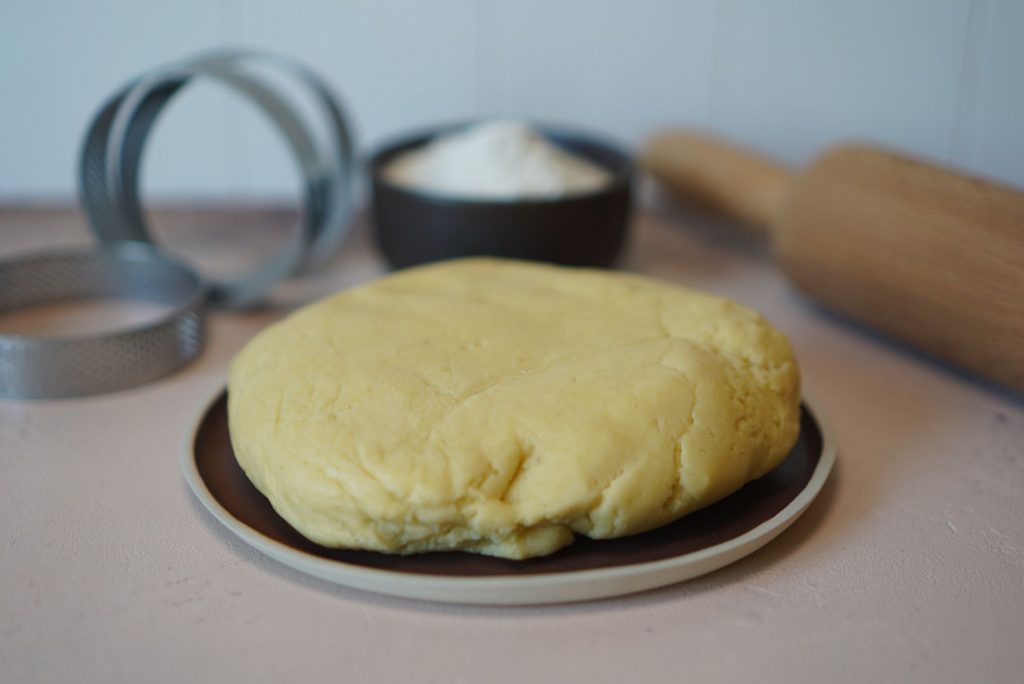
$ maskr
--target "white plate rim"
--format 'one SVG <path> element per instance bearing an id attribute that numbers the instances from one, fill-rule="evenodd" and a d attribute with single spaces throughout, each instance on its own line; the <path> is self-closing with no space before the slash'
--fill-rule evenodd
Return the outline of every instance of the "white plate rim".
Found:
<path id="1" fill-rule="evenodd" d="M 374 568 L 313 556 L 272 539 L 238 520 L 213 496 L 200 475 L 194 453 L 195 438 L 205 416 L 225 390 L 221 389 L 204 405 L 193 424 L 181 461 L 183 475 L 193 494 L 215 519 L 248 545 L 291 568 L 329 582 L 374 593 L 436 602 L 493 605 L 529 605 L 573 602 L 614 597 L 674 584 L 716 570 L 758 550 L 788 528 L 808 507 L 821 491 L 837 459 L 837 446 L 830 423 L 816 408 L 817 404 L 805 396 L 801 402 L 817 425 L 822 437 L 822 452 L 808 483 L 781 511 L 747 532 L 710 547 L 665 559 L 613 567 L 523 575 L 494 575 L 479 577 L 426 575 Z"/>

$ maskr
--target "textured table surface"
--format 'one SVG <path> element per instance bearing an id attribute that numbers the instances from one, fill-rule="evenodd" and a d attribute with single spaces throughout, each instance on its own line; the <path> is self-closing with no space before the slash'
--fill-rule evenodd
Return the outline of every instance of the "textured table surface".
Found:
<path id="1" fill-rule="evenodd" d="M 821 496 L 793 527 L 760 552 L 713 574 L 679 585 L 613 600 L 551 607 L 509 608 L 444 606 L 382 597 L 334 586 L 287 569 L 234 539 L 195 502 L 181 477 L 178 461 L 201 406 L 224 385 L 227 362 L 249 337 L 288 310 L 285 305 L 261 313 L 212 315 L 208 348 L 192 366 L 154 385 L 78 401 L 0 402 L 0 680 L 5 682 L 218 681 L 489 681 L 1019 682 L 1024 665 L 1024 399 L 955 372 L 818 311 L 787 287 L 762 248 L 721 238 L 693 218 L 648 214 L 639 217 L 625 267 L 726 295 L 759 309 L 791 336 L 802 367 L 804 386 L 833 425 L 840 447 L 838 466 Z M 210 216 L 171 212 L 158 218 L 183 249 L 207 251 L 273 234 L 285 215 L 247 211 Z M 75 212 L 1 209 L 0 255 L 90 240 Z M 292 303 L 373 277 L 385 268 L 361 229 L 324 275 L 280 295 Z"/>

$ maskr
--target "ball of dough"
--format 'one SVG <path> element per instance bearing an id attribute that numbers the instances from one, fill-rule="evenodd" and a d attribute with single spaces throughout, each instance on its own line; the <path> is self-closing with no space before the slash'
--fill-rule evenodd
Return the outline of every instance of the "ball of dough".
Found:
<path id="1" fill-rule="evenodd" d="M 607 539 L 649 530 L 716 501 L 775 467 L 790 450 L 798 434 L 799 383 L 797 366 L 786 338 L 756 313 L 729 300 L 626 274 L 489 259 L 468 259 L 404 271 L 312 304 L 255 336 L 231 364 L 229 391 L 230 435 L 239 464 L 280 515 L 305 536 L 321 545 L 402 553 L 458 549 L 517 559 L 551 553 L 571 542 L 574 534 Z"/>

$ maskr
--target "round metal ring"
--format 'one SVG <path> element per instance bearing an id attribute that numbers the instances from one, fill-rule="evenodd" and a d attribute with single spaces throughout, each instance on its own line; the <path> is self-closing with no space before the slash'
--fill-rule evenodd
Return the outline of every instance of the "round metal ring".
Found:
<path id="1" fill-rule="evenodd" d="M 155 70 L 135 80 L 106 103 L 91 123 L 81 157 L 80 186 L 83 207 L 95 232 L 104 243 L 125 240 L 153 242 L 139 199 L 139 174 L 144 143 L 159 113 L 180 89 L 197 76 L 210 77 L 238 91 L 263 110 L 284 135 L 298 163 L 305 182 L 303 226 L 296 238 L 268 260 L 238 279 L 211 282 L 211 303 L 232 309 L 258 304 L 276 283 L 324 262 L 337 248 L 347 232 L 352 203 L 351 190 L 352 141 L 341 109 L 324 84 L 309 69 L 284 58 L 263 53 L 237 51 L 213 53 Z M 309 128 L 289 102 L 247 68 L 263 63 L 274 66 L 308 88 L 320 105 L 331 139 L 328 145 L 319 144 Z"/>
<path id="2" fill-rule="evenodd" d="M 0 398 L 15 399 L 63 398 L 103 393 L 140 385 L 168 375 L 193 359 L 202 349 L 205 334 L 202 311 L 206 290 L 200 278 L 190 269 L 147 244 L 124 242 L 94 250 L 48 251 L 24 257 L 0 260 L 0 315 L 28 307 L 70 301 L 122 299 L 158 303 L 168 308 L 155 320 L 98 334 L 62 337 L 0 334 Z"/>

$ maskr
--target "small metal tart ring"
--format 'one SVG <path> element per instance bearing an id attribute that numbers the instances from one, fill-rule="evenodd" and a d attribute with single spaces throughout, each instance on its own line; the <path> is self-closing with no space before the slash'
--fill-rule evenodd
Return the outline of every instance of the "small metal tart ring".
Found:
<path id="1" fill-rule="evenodd" d="M 0 334 L 0 398 L 13 399 L 65 398 L 103 393 L 141 385 L 170 374 L 193 359 L 201 351 L 204 340 L 204 322 L 201 309 L 206 297 L 206 289 L 196 273 L 147 244 L 123 242 L 91 250 L 49 251 L 23 257 L 0 260 L 0 315 L 32 306 L 69 301 L 122 299 L 156 303 L 170 308 L 154 321 L 97 334 L 59 337 Z"/>

